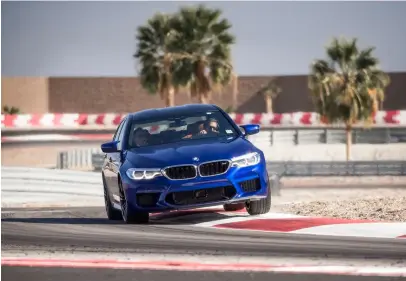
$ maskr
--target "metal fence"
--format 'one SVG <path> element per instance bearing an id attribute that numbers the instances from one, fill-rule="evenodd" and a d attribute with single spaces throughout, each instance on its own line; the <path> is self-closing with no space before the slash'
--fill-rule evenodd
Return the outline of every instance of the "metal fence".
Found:
<path id="1" fill-rule="evenodd" d="M 406 176 L 406 161 L 317 161 L 298 161 L 294 162 L 286 161 L 271 162 L 267 162 L 267 166 L 272 194 L 280 196 L 283 184 L 281 180 L 284 177 L 311 177 L 320 176 L 324 177 L 333 176 L 357 177 L 364 176 Z M 79 150 L 74 153 L 63 152 L 59 157 L 58 169 L 67 169 L 82 168 L 95 171 L 101 171 L 104 160 L 104 154 L 97 149 L 90 153 L 85 150 Z M 74 157 L 79 155 L 79 159 Z M 76 161 L 68 161 L 74 159 Z M 76 160 L 81 159 L 81 161 Z"/>
<path id="2" fill-rule="evenodd" d="M 290 144 L 294 145 L 309 144 L 342 144 L 346 143 L 346 131 L 342 128 L 305 128 L 263 128 L 259 134 L 250 136 L 249 139 L 258 144 L 276 145 L 277 144 Z M 352 131 L 352 144 L 377 144 L 400 143 L 406 143 L 406 128 L 398 128 L 389 127 L 385 128 L 373 128 L 369 129 L 355 128 Z"/>
<path id="3" fill-rule="evenodd" d="M 267 167 L 268 171 L 275 173 L 281 176 L 290 177 L 337 176 L 406 176 L 406 161 L 329 161 L 309 161 L 307 162 L 268 162 Z"/>
<path id="4" fill-rule="evenodd" d="M 256 143 L 269 145 L 288 144 L 294 145 L 311 144 L 342 144 L 346 142 L 346 131 L 341 127 L 264 127 L 258 134 L 247 137 Z M 101 143 L 105 141 L 109 141 L 115 131 L 107 130 L 97 131 L 91 130 L 86 132 L 74 131 L 69 132 L 63 131 L 54 131 L 50 136 L 49 132 L 4 132 L 4 137 L 3 144 L 9 144 L 25 142 L 42 142 L 46 141 L 59 142 L 84 142 Z M 400 143 L 406 143 L 406 127 L 372 127 L 368 129 L 356 128 L 352 129 L 352 144 L 377 144 Z M 73 134 L 85 134 L 98 136 L 95 138 L 82 139 L 78 138 L 73 140 L 68 137 Z M 62 137 L 54 138 L 58 134 L 67 136 L 66 138 Z M 102 134 L 105 139 L 99 139 Z"/>
<path id="5" fill-rule="evenodd" d="M 298 162 L 267 162 L 267 166 L 268 172 L 272 175 L 277 175 L 280 177 L 295 177 L 299 176 L 303 177 L 320 176 L 406 176 L 406 161 L 328 161 L 303 161 Z M 94 170 L 101 170 L 104 159 L 103 154 L 95 153 L 92 156 Z"/>
<path id="6" fill-rule="evenodd" d="M 60 152 L 57 159 L 57 165 L 56 165 L 58 169 L 71 169 L 90 170 L 94 169 L 94 163 L 92 158 L 93 154 L 98 155 L 103 155 L 100 148 L 88 148 L 86 149 L 78 149 Z"/>
<path id="7" fill-rule="evenodd" d="M 309 144 L 344 144 L 346 140 L 345 130 L 341 128 L 300 128 L 264 128 L 259 134 L 248 137 L 254 144 L 262 149 L 267 149 L 279 144 L 297 146 Z M 400 144 L 404 143 L 406 146 L 406 128 L 375 128 L 367 129 L 355 128 L 352 133 L 352 139 L 354 144 Z M 96 154 L 101 153 L 100 147 L 96 147 L 92 149 L 83 149 L 68 151 L 64 151 L 59 154 L 57 161 L 57 168 L 62 169 L 93 169 L 93 163 L 97 162 L 99 158 Z M 336 163 L 335 162 L 287 162 L 290 163 L 298 163 L 297 166 L 287 166 L 286 162 L 272 162 L 275 163 L 284 163 L 283 170 L 291 170 L 304 171 L 303 165 L 309 169 L 321 171 L 317 163 Z M 386 157 L 386 160 L 395 159 L 403 159 L 401 150 L 399 157 Z M 336 170 L 329 168 L 330 173 L 335 173 Z M 274 167 L 279 171 L 283 168 Z M 364 160 L 374 160 L 368 158 Z M 360 162 L 350 162 L 353 163 L 362 163 Z M 334 168 L 337 169 L 345 169 L 343 168 Z M 322 158 L 321 160 L 329 160 Z M 313 163 L 312 165 L 305 163 Z M 360 166 L 356 166 L 358 170 Z"/>

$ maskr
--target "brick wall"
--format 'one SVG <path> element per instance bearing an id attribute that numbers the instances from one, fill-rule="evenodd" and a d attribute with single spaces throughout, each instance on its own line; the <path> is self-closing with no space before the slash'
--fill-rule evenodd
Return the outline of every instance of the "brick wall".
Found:
<path id="1" fill-rule="evenodd" d="M 137 78 L 129 77 L 56 77 L 45 78 L 39 77 L 20 77 L 14 78 L 2 77 L 2 105 L 13 105 L 28 113 L 61 112 L 97 113 L 104 112 L 132 112 L 147 108 L 163 107 L 164 103 L 158 95 L 151 95 L 142 89 Z M 211 102 L 224 108 L 232 106 L 240 113 L 247 112 L 259 113 L 265 111 L 265 104 L 262 96 L 258 95 L 257 91 L 273 77 L 266 76 L 256 76 L 248 77 L 239 77 L 238 93 L 235 99 L 231 87 L 224 89 L 222 93 L 213 93 Z M 285 76 L 277 77 L 277 82 L 282 89 L 282 93 L 272 102 L 276 113 L 299 111 L 314 111 L 309 95 L 307 85 L 307 76 L 301 76 Z M 387 91 L 387 97 L 384 103 L 384 110 L 406 109 L 406 73 L 390 73 L 391 83 Z M 176 104 L 184 104 L 198 101 L 191 100 L 185 92 L 180 92 L 176 97 Z"/>
<path id="2" fill-rule="evenodd" d="M 86 112 L 90 113 L 103 112 L 128 112 L 137 111 L 145 108 L 160 107 L 165 106 L 164 102 L 160 99 L 159 95 L 151 95 L 142 89 L 137 78 L 122 77 L 108 78 L 97 78 L 85 77 L 79 78 L 65 77 L 50 78 L 49 82 L 50 96 L 50 110 L 54 112 Z M 228 87 L 221 92 L 213 93 L 211 103 L 214 103 L 224 108 L 231 106 L 239 112 L 265 112 L 265 106 L 263 97 L 255 93 L 272 77 L 262 76 L 256 77 L 240 77 L 238 85 L 238 93 L 234 100 L 232 88 Z M 307 80 L 306 76 L 295 76 L 293 77 L 282 77 L 277 80 L 279 84 L 283 88 L 283 92 L 274 102 L 274 112 L 299 111 L 312 110 L 312 105 L 306 90 Z M 176 104 L 184 104 L 198 101 L 191 99 L 185 92 L 180 92 L 175 99 Z"/>
<path id="3" fill-rule="evenodd" d="M 48 77 L 1 77 L 1 90 L 2 96 L 1 100 L 2 108 L 6 105 L 10 107 L 12 106 L 17 107 L 24 113 L 44 113 L 49 110 L 48 101 Z"/>

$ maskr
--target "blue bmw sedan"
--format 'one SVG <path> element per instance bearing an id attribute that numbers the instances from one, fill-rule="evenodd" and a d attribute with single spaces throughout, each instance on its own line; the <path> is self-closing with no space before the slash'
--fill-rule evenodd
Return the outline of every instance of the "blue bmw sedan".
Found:
<path id="1" fill-rule="evenodd" d="M 101 148 L 105 155 L 102 171 L 106 212 L 110 220 L 123 220 L 127 223 L 148 223 L 149 213 L 223 205 L 226 211 L 246 210 L 251 215 L 257 215 L 269 212 L 271 205 L 271 196 L 264 154 L 248 140 L 246 136 L 259 133 L 259 125 L 252 124 L 237 126 L 227 113 L 217 106 L 208 104 L 190 104 L 181 106 L 145 110 L 127 115 L 118 126 L 112 141 L 102 144 Z"/>

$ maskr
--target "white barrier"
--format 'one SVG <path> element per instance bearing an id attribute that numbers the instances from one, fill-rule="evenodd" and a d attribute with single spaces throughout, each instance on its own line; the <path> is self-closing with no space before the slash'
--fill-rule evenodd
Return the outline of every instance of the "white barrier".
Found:
<path id="1" fill-rule="evenodd" d="M 103 206 L 104 202 L 103 194 L 102 181 L 100 173 L 71 171 L 67 170 L 56 170 L 36 168 L 2 167 L 1 171 L 2 183 L 1 189 L 2 193 L 2 208 L 13 207 L 61 207 L 84 206 Z"/>
<path id="2" fill-rule="evenodd" d="M 64 151 L 58 154 L 57 163 L 57 169 L 80 169 L 91 170 L 93 169 L 92 162 L 92 153 L 102 153 L 100 147 L 95 147 L 90 149 L 76 149 L 72 150 Z"/>

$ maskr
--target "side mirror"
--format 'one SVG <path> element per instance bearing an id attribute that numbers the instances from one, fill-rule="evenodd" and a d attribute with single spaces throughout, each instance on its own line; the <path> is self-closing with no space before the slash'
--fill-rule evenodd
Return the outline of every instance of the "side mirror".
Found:
<path id="1" fill-rule="evenodd" d="M 118 141 L 110 141 L 112 142 L 103 143 L 101 146 L 101 150 L 105 153 L 110 153 L 119 152 L 117 145 L 120 142 Z"/>
<path id="2" fill-rule="evenodd" d="M 244 136 L 251 135 L 253 135 L 259 133 L 260 129 L 260 125 L 254 124 L 245 124 L 247 125 L 243 125 L 239 126 L 243 129 Z"/>

